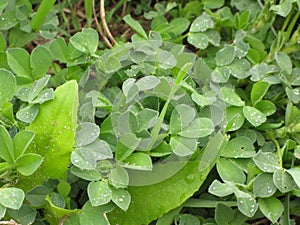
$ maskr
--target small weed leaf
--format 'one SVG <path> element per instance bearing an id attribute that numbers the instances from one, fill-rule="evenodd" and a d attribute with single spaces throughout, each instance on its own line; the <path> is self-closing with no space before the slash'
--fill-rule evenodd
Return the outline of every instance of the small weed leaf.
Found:
<path id="1" fill-rule="evenodd" d="M 181 105 L 177 105 L 172 112 L 170 120 L 170 130 L 171 134 L 175 134 L 177 133 L 191 124 L 196 115 L 196 113 L 195 109 L 188 105 L 184 104 L 179 104 Z"/>
<path id="2" fill-rule="evenodd" d="M 262 112 L 265 116 L 269 116 L 274 114 L 276 112 L 276 108 L 275 104 L 268 100 L 262 100 L 258 102 L 257 102 L 255 106 L 255 108 Z"/>
<path id="3" fill-rule="evenodd" d="M 123 210 L 126 211 L 129 207 L 131 201 L 131 197 L 128 191 L 124 189 L 112 189 L 112 201 L 119 207 Z"/>
<path id="4" fill-rule="evenodd" d="M 37 116 L 39 112 L 39 107 L 36 105 L 31 105 L 33 106 L 29 106 L 22 108 L 17 112 L 16 117 L 21 121 L 26 123 L 30 123 L 34 121 Z"/>
<path id="5" fill-rule="evenodd" d="M 96 124 L 87 122 L 84 122 L 80 124 L 79 129 L 76 133 L 75 139 L 76 145 L 76 147 L 82 147 L 92 143 L 93 142 L 97 139 L 100 134 L 100 129 Z"/>
<path id="6" fill-rule="evenodd" d="M 275 58 L 277 63 L 281 69 L 285 71 L 289 74 L 293 73 L 292 72 L 292 62 L 290 58 L 286 53 L 282 52 L 278 52 L 275 54 Z"/>
<path id="7" fill-rule="evenodd" d="M 275 197 L 271 197 L 267 198 L 258 198 L 259 208 L 264 215 L 273 223 L 274 223 L 279 219 L 282 214 L 284 210 L 284 207 L 280 200 L 279 200 Z"/>
<path id="8" fill-rule="evenodd" d="M 19 222 L 20 223 L 26 225 L 24 224 L 30 225 L 28 224 L 33 224 L 36 218 L 37 213 L 36 210 L 29 206 L 25 204 L 23 204 L 20 209 L 16 210 L 10 209 L 7 210 L 9 214 L 14 220 Z"/>
<path id="9" fill-rule="evenodd" d="M 272 5 L 270 9 L 271 10 L 272 10 L 277 14 L 283 17 L 286 17 L 292 9 L 292 1 L 288 0 L 287 1 L 283 1 L 281 4 L 277 5 Z"/>
<path id="10" fill-rule="evenodd" d="M 227 66 L 224 66 L 220 67 L 216 67 L 213 71 L 211 75 L 212 76 L 211 78 L 213 82 L 218 83 L 226 83 L 230 77 L 230 72 L 231 72 L 229 68 Z"/>
<path id="11" fill-rule="evenodd" d="M 154 76 L 146 76 L 142 78 L 137 81 L 136 84 L 139 90 L 140 91 L 144 91 L 149 90 L 154 88 L 160 83 L 160 79 Z"/>
<path id="12" fill-rule="evenodd" d="M 28 102 L 31 103 L 32 103 L 33 100 L 39 95 L 43 88 L 44 89 L 48 83 L 50 79 L 50 75 L 47 75 L 43 77 L 35 82 L 34 83 L 28 94 Z"/>
<path id="13" fill-rule="evenodd" d="M 147 154 L 139 152 L 138 153 L 134 153 L 129 156 L 124 160 L 123 159 L 124 167 L 138 170 L 142 170 L 151 171 L 153 166 L 152 163 L 151 157 Z"/>
<path id="14" fill-rule="evenodd" d="M 245 136 L 241 136 L 233 139 L 229 141 L 227 145 L 221 153 L 221 156 L 225 157 L 234 158 L 249 158 L 253 157 L 256 153 L 255 148 L 252 142 L 249 138 Z"/>
<path id="15" fill-rule="evenodd" d="M 230 71 L 231 75 L 239 79 L 244 79 L 250 76 L 249 71 L 251 66 L 249 62 L 247 60 L 243 59 L 236 59 L 228 66 Z"/>
<path id="16" fill-rule="evenodd" d="M 232 209 L 228 206 L 224 204 L 220 203 L 221 204 L 217 204 L 215 215 L 215 219 L 218 225 L 221 225 L 230 224 L 230 223 L 234 218 L 234 213 Z"/>
<path id="17" fill-rule="evenodd" d="M 254 107 L 259 101 L 261 101 L 267 92 L 270 86 L 270 84 L 266 82 L 262 81 L 259 81 L 254 84 L 251 91 L 251 102 Z"/>
<path id="18" fill-rule="evenodd" d="M 204 33 L 192 33 L 190 34 L 189 35 L 187 41 L 192 45 L 197 48 L 202 49 L 206 49 L 209 43 L 209 39 L 207 35 Z"/>
<path id="19" fill-rule="evenodd" d="M 300 187 L 300 168 L 298 167 L 294 167 L 287 170 L 287 171 L 293 178 L 298 187 Z"/>
<path id="20" fill-rule="evenodd" d="M 25 176 L 27 176 L 31 175 L 39 168 L 43 161 L 43 157 L 39 155 L 31 153 L 27 153 L 17 159 L 16 163 L 16 167 L 19 173 L 20 173 Z"/>
<path id="21" fill-rule="evenodd" d="M 177 136 L 173 136 L 170 141 L 170 145 L 174 153 L 179 156 L 187 156 L 191 155 L 196 151 L 197 145 L 197 139 L 185 138 L 186 137 Z"/>
<path id="22" fill-rule="evenodd" d="M 255 178 L 253 182 L 253 192 L 256 196 L 266 198 L 264 197 L 269 197 L 273 195 L 276 191 L 277 189 L 273 181 L 273 177 L 272 174 L 268 173 L 262 173 Z"/>
<path id="23" fill-rule="evenodd" d="M 263 171 L 268 173 L 272 173 L 276 171 L 276 170 L 280 168 L 279 164 L 279 160 L 277 154 L 272 152 L 267 152 L 259 151 L 254 157 L 253 159 L 256 165 Z"/>
<path id="24" fill-rule="evenodd" d="M 240 129 L 244 123 L 245 119 L 244 114 L 243 116 L 243 111 L 242 107 L 239 107 L 231 106 L 226 108 L 226 126 L 225 130 L 228 131 L 234 131 Z"/>
<path id="25" fill-rule="evenodd" d="M 142 37 L 146 40 L 148 39 L 147 35 L 143 28 L 140 24 L 140 23 L 134 20 L 130 15 L 125 15 L 127 16 L 123 17 L 123 20 L 134 30 Z"/>
<path id="26" fill-rule="evenodd" d="M 29 53 L 23 49 L 19 48 L 12 48 L 7 51 L 7 57 L 8 63 L 10 67 L 17 76 L 25 77 L 31 80 L 31 74 L 30 57 Z M 18 59 L 23 59 L 21 60 Z"/>
<path id="27" fill-rule="evenodd" d="M 239 210 L 245 215 L 249 217 L 253 217 L 258 208 L 258 204 L 255 200 L 254 198 L 237 198 L 237 205 Z"/>
<path id="28" fill-rule="evenodd" d="M 193 23 L 192 23 L 190 28 L 190 32 L 204 32 L 210 28 L 213 28 L 214 26 L 214 22 L 212 18 L 206 13 L 203 13 L 203 14 L 196 18 Z"/>
<path id="29" fill-rule="evenodd" d="M 245 103 L 241 99 L 235 92 L 233 89 L 225 87 L 222 87 L 219 95 L 220 99 L 227 103 L 227 104 L 235 106 L 244 106 Z"/>
<path id="30" fill-rule="evenodd" d="M 77 33 L 73 36 L 70 39 L 70 41 L 75 48 L 79 51 L 92 56 L 94 55 L 98 47 L 98 32 L 93 29 L 88 28 L 84 28 L 82 31 L 82 32 Z"/>
<path id="31" fill-rule="evenodd" d="M 13 97 L 15 93 L 16 89 L 16 80 L 13 74 L 7 70 L 3 69 L 0 69 L 0 108 L 2 107 L 5 102 L 10 101 Z"/>
<path id="32" fill-rule="evenodd" d="M 0 188 L 0 204 L 5 207 L 8 208 L 17 210 L 18 209 L 22 206 L 23 201 L 25 197 L 25 196 L 24 192 L 20 189 L 18 188 L 11 187 L 7 188 Z"/>
<path id="33" fill-rule="evenodd" d="M 67 63 L 69 59 L 69 51 L 65 41 L 62 37 L 58 37 L 58 38 L 53 40 L 50 45 L 49 48 L 51 52 L 54 59 L 58 60 L 62 63 Z"/>
<path id="34" fill-rule="evenodd" d="M 95 182 L 90 182 L 87 189 L 88 195 L 91 203 L 93 207 L 106 204 L 111 201 L 112 197 L 112 192 L 108 185 L 108 183 L 103 181 L 99 181 Z"/>
<path id="35" fill-rule="evenodd" d="M 236 52 L 233 46 L 226 46 L 217 52 L 216 57 L 216 64 L 219 66 L 224 66 L 228 65 L 232 63 L 236 55 Z"/>
<path id="36" fill-rule="evenodd" d="M 83 170 L 91 170 L 96 168 L 97 159 L 96 158 L 94 153 L 88 149 L 82 148 L 81 149 L 77 149 L 72 152 L 71 156 L 71 160 L 72 164 Z"/>
<path id="37" fill-rule="evenodd" d="M 0 204 L 0 219 L 2 219 L 5 215 L 6 211 L 6 207 L 4 207 L 4 206 Z"/>
<path id="38" fill-rule="evenodd" d="M 278 190 L 283 193 L 286 193 L 290 191 L 294 188 L 295 188 L 296 184 L 292 176 L 288 173 L 286 169 L 279 169 L 275 171 L 273 175 L 273 181 Z"/>
<path id="39" fill-rule="evenodd" d="M 266 122 L 266 117 L 262 112 L 255 108 L 250 106 L 244 106 L 243 109 L 243 113 L 246 119 L 255 127 L 256 127 Z"/>
<path id="40" fill-rule="evenodd" d="M 13 147 L 13 143 L 10 136 L 8 132 L 4 126 L 0 125 L 0 141 L 1 145 L 0 158 L 1 158 L 10 164 L 13 165 L 15 159 Z"/>
<path id="41" fill-rule="evenodd" d="M 230 182 L 221 183 L 220 181 L 216 180 L 214 180 L 211 184 L 208 191 L 210 193 L 219 197 L 224 197 L 230 195 L 234 193 L 234 189 L 233 184 L 229 183 Z"/>
<path id="42" fill-rule="evenodd" d="M 30 65 L 32 72 L 32 77 L 35 81 L 36 80 L 42 77 L 48 72 L 49 68 L 52 63 L 52 57 L 51 53 L 47 48 L 42 46 L 37 46 L 32 52 L 30 56 Z"/>
<path id="43" fill-rule="evenodd" d="M 193 120 L 190 125 L 182 129 L 178 134 L 183 137 L 188 138 L 200 138 L 205 137 L 211 134 L 214 130 L 214 125 L 210 118 L 198 118 L 194 120 Z"/>
<path id="44" fill-rule="evenodd" d="M 272 65 L 268 65 L 264 63 L 260 63 L 262 64 L 257 64 L 252 67 L 249 72 L 251 75 L 251 80 L 254 81 L 258 81 L 263 79 L 266 74 L 268 74 L 276 72 L 276 67 Z"/>
<path id="45" fill-rule="evenodd" d="M 112 169 L 110 173 L 109 174 L 108 179 L 111 185 L 112 185 L 116 188 L 126 188 L 128 186 L 129 182 L 129 177 L 127 171 L 121 166 L 117 164 L 116 163 L 116 167 Z"/>
<path id="46" fill-rule="evenodd" d="M 227 181 L 235 183 L 243 184 L 246 180 L 246 176 L 242 170 L 230 160 L 225 158 L 220 158 L 217 162 L 217 169 L 218 173 L 222 179 L 223 181 Z"/>

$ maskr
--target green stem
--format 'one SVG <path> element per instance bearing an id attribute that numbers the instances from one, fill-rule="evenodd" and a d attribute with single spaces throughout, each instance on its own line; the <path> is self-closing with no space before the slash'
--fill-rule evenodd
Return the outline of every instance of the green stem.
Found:
<path id="1" fill-rule="evenodd" d="M 294 16 L 291 22 L 290 22 L 286 32 L 286 40 L 289 40 L 292 32 L 294 29 L 294 27 L 297 22 L 300 15 L 300 11 L 297 11 L 296 15 Z M 288 14 L 291 15 L 293 14 Z"/>
<path id="2" fill-rule="evenodd" d="M 32 30 L 37 31 L 44 21 L 52 7 L 56 1 L 57 0 L 43 0 L 38 9 L 34 17 L 32 18 L 31 23 Z"/>
<path id="3" fill-rule="evenodd" d="M 152 140 L 148 148 L 148 151 L 150 151 L 155 143 L 159 135 L 159 132 L 163 123 L 164 118 L 166 114 L 168 107 L 175 93 L 178 89 L 179 85 L 184 78 L 188 71 L 191 65 L 191 63 L 186 63 L 180 71 L 177 76 L 174 84 L 171 90 L 167 100 L 163 107 L 162 111 L 161 111 L 157 122 L 151 131 L 151 134 Z"/>
<path id="4" fill-rule="evenodd" d="M 282 158 L 282 154 L 280 146 L 278 141 L 274 138 L 272 138 L 272 140 L 276 146 L 277 150 L 277 154 L 279 159 L 279 165 L 281 169 L 283 165 Z"/>

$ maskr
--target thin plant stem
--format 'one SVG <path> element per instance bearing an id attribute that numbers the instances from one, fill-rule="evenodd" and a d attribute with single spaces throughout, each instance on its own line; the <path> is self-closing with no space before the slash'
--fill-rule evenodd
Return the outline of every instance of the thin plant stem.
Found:
<path id="1" fill-rule="evenodd" d="M 113 36 L 110 31 L 106 21 L 105 14 L 104 0 L 100 0 L 100 16 L 103 26 L 104 30 L 106 33 L 112 44 L 115 44 L 116 42 Z"/>

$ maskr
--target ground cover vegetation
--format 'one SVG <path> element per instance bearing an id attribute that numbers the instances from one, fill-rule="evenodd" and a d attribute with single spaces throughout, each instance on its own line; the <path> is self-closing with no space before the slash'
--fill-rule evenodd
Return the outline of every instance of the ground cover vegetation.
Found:
<path id="1" fill-rule="evenodd" d="M 0 0 L 0 224 L 71 225 L 99 224 L 104 225 L 193 225 L 298 224 L 300 213 L 300 104 L 300 28 L 299 24 L 300 0 L 236 0 L 152 1 L 36 0 Z"/>

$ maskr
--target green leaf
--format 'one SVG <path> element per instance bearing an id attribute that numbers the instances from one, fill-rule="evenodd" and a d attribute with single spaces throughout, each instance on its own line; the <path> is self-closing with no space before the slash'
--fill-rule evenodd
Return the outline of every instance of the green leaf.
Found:
<path id="1" fill-rule="evenodd" d="M 300 187 L 300 168 L 298 167 L 294 167 L 287 170 L 287 171 L 293 178 L 298 187 Z"/>
<path id="2" fill-rule="evenodd" d="M 92 181 L 98 181 L 103 178 L 101 174 L 100 175 L 97 171 L 93 170 L 84 170 L 77 167 L 73 166 L 70 171 L 72 174 L 85 180 Z"/>
<path id="3" fill-rule="evenodd" d="M 139 127 L 139 129 L 138 131 L 146 130 L 154 126 L 158 118 L 159 114 L 157 111 L 151 109 L 145 108 L 137 115 Z"/>
<path id="4" fill-rule="evenodd" d="M 204 96 L 195 92 L 193 93 L 192 93 L 191 97 L 194 102 L 199 106 L 202 107 L 210 105 L 210 104 L 207 98 Z"/>
<path id="5" fill-rule="evenodd" d="M 70 157 L 74 145 L 75 131 L 77 124 L 78 93 L 76 81 L 69 81 L 55 90 L 55 100 L 47 102 L 40 106 L 40 111 L 36 119 L 25 129 L 32 131 L 36 134 L 34 139 L 28 149 L 27 152 L 35 153 L 44 157 L 44 161 L 40 168 L 31 176 L 25 177 L 20 176 L 18 186 L 22 187 L 25 191 L 31 188 L 35 185 L 41 184 L 45 178 L 50 178 L 63 179 L 65 176 L 68 169 Z"/>
<path id="6" fill-rule="evenodd" d="M 221 37 L 219 32 L 215 30 L 209 30 L 204 33 L 207 35 L 207 36 L 209 40 L 209 42 L 215 46 L 220 46 Z"/>
<path id="7" fill-rule="evenodd" d="M 211 134 L 214 130 L 214 125 L 210 118 L 197 118 L 190 123 L 190 125 L 182 129 L 178 134 L 183 137 L 188 138 L 198 138 L 205 137 Z"/>
<path id="8" fill-rule="evenodd" d="M 178 105 L 177 105 L 172 112 L 170 120 L 170 130 L 171 134 L 175 134 L 182 130 L 184 128 L 188 126 L 192 121 L 195 118 L 196 114 L 195 109 L 188 105 L 182 104 Z"/>
<path id="9" fill-rule="evenodd" d="M 137 138 L 137 136 L 135 134 L 131 133 L 127 133 L 122 135 L 121 136 L 119 140 L 122 144 L 123 145 L 130 149 L 135 150 L 138 146 L 140 144 L 141 138 Z"/>
<path id="10" fill-rule="evenodd" d="M 293 178 L 288 172 L 286 169 L 277 169 L 273 174 L 273 181 L 275 185 L 281 193 L 286 193 L 292 190 L 296 185 Z"/>
<path id="11" fill-rule="evenodd" d="M 190 33 L 187 40 L 189 44 L 193 45 L 195 47 L 200 49 L 204 49 L 208 47 L 209 41 L 208 36 L 204 33 Z"/>
<path id="12" fill-rule="evenodd" d="M 132 169 L 141 170 L 147 170 L 147 171 L 152 169 L 152 164 L 151 157 L 148 155 L 144 153 L 133 153 L 123 161 L 124 165 L 124 167 Z"/>
<path id="13" fill-rule="evenodd" d="M 256 196 L 261 197 L 269 197 L 273 195 L 276 191 L 277 189 L 273 181 L 273 177 L 272 174 L 268 173 L 263 173 L 261 174 L 260 174 L 254 179 L 253 184 L 253 192 Z"/>
<path id="14" fill-rule="evenodd" d="M 160 79 L 154 76 L 146 76 L 144 77 L 143 77 L 136 82 L 136 84 L 139 90 L 142 91 L 149 90 L 154 88 L 160 83 Z M 164 60 L 166 60 L 165 58 Z"/>
<path id="15" fill-rule="evenodd" d="M 6 207 L 5 207 L 0 204 L 0 219 L 1 219 L 5 216 L 6 212 Z"/>
<path id="16" fill-rule="evenodd" d="M 208 190 L 208 192 L 219 197 L 224 197 L 230 195 L 234 193 L 233 187 L 232 187 L 233 185 L 228 182 L 222 183 L 220 181 L 216 180 L 214 180 L 211 184 Z"/>
<path id="17" fill-rule="evenodd" d="M 131 201 L 131 197 L 128 191 L 124 189 L 112 189 L 112 201 L 119 207 L 123 210 L 126 211 L 129 207 Z"/>
<path id="18" fill-rule="evenodd" d="M 285 71 L 289 74 L 293 73 L 292 72 L 292 62 L 290 58 L 286 53 L 282 52 L 276 52 L 275 57 L 275 59 L 280 68 Z"/>
<path id="19" fill-rule="evenodd" d="M 30 56 L 30 64 L 32 71 L 32 78 L 35 80 L 40 78 L 44 76 L 48 71 L 52 63 L 52 57 L 51 53 L 47 48 L 40 45 L 36 47 L 35 47 Z"/>
<path id="20" fill-rule="evenodd" d="M 72 152 L 71 155 L 71 163 L 82 170 L 92 170 L 96 168 L 97 159 L 96 158 L 94 153 L 88 149 L 84 148 L 80 148 L 82 149 L 77 149 Z"/>
<path id="21" fill-rule="evenodd" d="M 51 76 L 49 75 L 45 75 L 47 76 L 44 76 L 38 80 L 34 82 L 34 83 L 28 94 L 28 102 L 30 102 L 30 103 L 39 95 L 42 90 L 42 89 L 46 87 L 49 81 Z"/>
<path id="22" fill-rule="evenodd" d="M 87 192 L 91 203 L 93 207 L 106 204 L 111 201 L 112 197 L 112 192 L 107 182 L 102 181 L 98 181 L 96 182 L 90 182 L 87 188 Z"/>
<path id="23" fill-rule="evenodd" d="M 251 91 L 251 102 L 254 107 L 259 101 L 261 101 L 267 92 L 270 86 L 270 84 L 268 82 L 260 81 L 254 84 Z"/>
<path id="24" fill-rule="evenodd" d="M 243 109 L 243 113 L 246 119 L 255 127 L 256 127 L 266 122 L 266 117 L 262 112 L 255 108 L 250 106 L 244 106 Z"/>
<path id="25" fill-rule="evenodd" d="M 232 63 L 234 59 L 236 54 L 235 50 L 233 46 L 225 46 L 225 47 L 218 51 L 216 55 L 216 64 L 219 66 L 224 66 L 228 65 Z"/>
<path id="26" fill-rule="evenodd" d="M 46 196 L 50 194 L 50 192 L 51 192 L 49 188 L 43 185 L 39 185 L 30 190 L 26 193 L 26 199 L 30 204 L 31 206 L 36 207 L 40 207 L 46 203 Z"/>
<path id="27" fill-rule="evenodd" d="M 267 152 L 259 151 L 254 157 L 253 159 L 256 165 L 263 171 L 268 173 L 272 173 L 276 171 L 276 170 L 280 168 L 279 163 L 278 155 L 275 153 L 271 152 Z"/>
<path id="28" fill-rule="evenodd" d="M 129 182 L 129 177 L 127 171 L 121 166 L 117 164 L 115 168 L 112 169 L 108 177 L 108 179 L 111 185 L 112 185 L 116 188 L 126 188 L 128 186 Z"/>
<path id="29" fill-rule="evenodd" d="M 35 100 L 32 101 L 32 104 L 42 104 L 47 101 L 54 99 L 54 92 L 52 88 L 51 88 L 44 90 L 40 92 L 40 93 Z"/>
<path id="30" fill-rule="evenodd" d="M 88 54 L 92 56 L 94 55 L 98 47 L 99 38 L 96 30 L 89 28 L 85 28 L 80 32 L 76 33 L 75 35 L 70 38 L 70 41 L 75 48 L 81 52 Z"/>
<path id="31" fill-rule="evenodd" d="M 230 70 L 227 66 L 223 66 L 221 67 L 216 67 L 213 71 L 211 75 L 211 78 L 213 82 L 218 83 L 226 83 L 230 77 Z"/>
<path id="32" fill-rule="evenodd" d="M 213 9 L 221 8 L 224 4 L 225 1 L 223 0 L 204 0 L 203 3 L 206 8 Z"/>
<path id="33" fill-rule="evenodd" d="M 140 23 L 132 18 L 129 14 L 124 17 L 123 18 L 124 21 L 135 31 L 142 37 L 146 40 L 148 39 L 147 36 L 147 35 Z"/>
<path id="34" fill-rule="evenodd" d="M 187 225 L 185 224 L 194 225 L 200 225 L 200 221 L 199 220 L 196 216 L 188 214 L 184 214 L 179 216 L 180 220 L 180 221 L 179 225 Z"/>
<path id="35" fill-rule="evenodd" d="M 173 136 L 170 141 L 170 145 L 174 153 L 179 156 L 186 156 L 191 155 L 196 151 L 197 145 L 197 139 L 185 138 L 186 137 L 177 136 Z"/>
<path id="36" fill-rule="evenodd" d="M 273 5 L 270 7 L 270 11 L 271 10 L 275 11 L 275 13 L 283 17 L 286 17 L 290 12 L 292 8 L 292 1 L 288 0 L 284 0 L 286 1 L 281 1 L 279 5 Z"/>
<path id="37" fill-rule="evenodd" d="M 250 66 L 250 64 L 247 60 L 243 59 L 235 59 L 229 66 L 230 72 L 233 76 L 239 79 L 244 79 L 249 76 L 250 76 L 249 72 L 251 64 Z"/>
<path id="38" fill-rule="evenodd" d="M 16 165 L 18 172 L 25 176 L 28 176 L 32 174 L 39 168 L 43 161 L 43 157 L 39 155 L 31 153 L 27 153 L 22 156 L 16 161 Z"/>
<path id="39" fill-rule="evenodd" d="M 51 52 L 53 57 L 55 60 L 59 60 L 62 63 L 67 63 L 68 61 L 69 56 L 68 51 L 69 53 L 68 48 L 65 41 L 62 37 L 57 37 L 57 38 L 53 40 L 50 44 L 49 48 Z"/>
<path id="40" fill-rule="evenodd" d="M 161 69 L 169 69 L 175 67 L 177 63 L 177 61 L 175 57 L 171 52 L 167 51 L 163 50 L 165 51 L 158 51 L 157 56 L 157 60 Z M 151 84 L 149 81 L 149 85 Z M 155 86 L 157 86 L 156 84 Z"/>
<path id="41" fill-rule="evenodd" d="M 190 30 L 190 32 L 205 32 L 207 29 L 215 27 L 214 26 L 214 22 L 212 18 L 208 14 L 204 12 L 204 13 L 196 18 L 191 25 Z"/>
<path id="42" fill-rule="evenodd" d="M 171 30 L 175 35 L 179 35 L 185 32 L 188 28 L 190 24 L 190 22 L 187 18 L 183 17 L 176 17 L 178 18 L 174 18 L 170 23 L 171 26 L 172 24 L 172 30 Z"/>
<path id="43" fill-rule="evenodd" d="M 225 158 L 220 158 L 217 162 L 217 169 L 218 173 L 222 179 L 224 181 L 228 181 L 241 184 L 245 183 L 246 179 L 246 177 L 243 171 L 235 164 L 230 160 Z"/>
<path id="44" fill-rule="evenodd" d="M 34 121 L 37 116 L 39 112 L 39 107 L 36 105 L 30 105 L 32 106 L 27 106 L 23 108 L 20 109 L 16 114 L 16 118 L 23 122 L 28 123 L 30 123 Z"/>
<path id="45" fill-rule="evenodd" d="M 33 224 L 36 218 L 37 212 L 36 210 L 29 206 L 25 204 L 23 204 L 20 209 L 16 210 L 10 209 L 8 211 L 9 215 L 16 221 L 21 224 L 26 225 Z"/>
<path id="46" fill-rule="evenodd" d="M 284 210 L 284 207 L 280 200 L 272 196 L 273 197 L 265 198 L 260 198 L 258 199 L 259 207 L 261 211 L 272 223 L 276 223 L 282 214 Z"/>
<path id="47" fill-rule="evenodd" d="M 121 67 L 122 69 L 122 63 L 121 65 L 120 59 L 113 55 L 111 55 L 106 58 L 105 59 L 104 68 L 106 73 L 112 73 L 118 71 Z"/>
<path id="48" fill-rule="evenodd" d="M 224 204 L 220 203 L 218 203 L 215 212 L 215 219 L 218 225 L 227 225 L 232 223 L 230 223 L 234 218 L 234 213 L 232 209 L 228 206 Z"/>
<path id="49" fill-rule="evenodd" d="M 15 158 L 14 154 L 13 145 L 11 138 L 8 132 L 4 126 L 0 125 L 0 158 L 1 158 L 6 161 L 10 164 L 12 165 L 14 162 Z"/>
<path id="50" fill-rule="evenodd" d="M 76 147 L 82 147 L 92 143 L 93 142 L 97 139 L 100 134 L 100 128 L 96 124 L 88 122 L 85 122 L 81 123 L 75 137 Z"/>
<path id="51" fill-rule="evenodd" d="M 16 80 L 13 74 L 7 70 L 3 69 L 0 69 L 0 108 L 2 108 L 3 104 L 8 101 L 10 101 L 13 97 L 15 93 L 16 89 Z"/>
<path id="52" fill-rule="evenodd" d="M 246 136 L 242 136 L 233 139 L 229 141 L 227 145 L 221 153 L 221 156 L 225 157 L 234 158 L 252 158 L 256 153 L 255 148 L 252 141 L 247 137 Z"/>
<path id="53" fill-rule="evenodd" d="M 262 101 L 257 102 L 255 106 L 255 108 L 256 108 L 264 114 L 265 116 L 269 116 L 275 113 L 276 111 L 276 107 L 274 103 L 268 100 L 260 100 Z"/>
<path id="54" fill-rule="evenodd" d="M 243 116 L 243 111 L 242 107 L 239 107 L 231 106 L 226 108 L 226 131 L 234 131 L 240 129 L 244 123 L 245 119 L 244 114 Z"/>
<path id="55" fill-rule="evenodd" d="M 25 197 L 24 191 L 18 188 L 10 187 L 7 188 L 0 188 L 0 204 L 6 207 L 6 208 L 15 209 L 20 209 L 21 206 Z"/>
<path id="56" fill-rule="evenodd" d="M 230 105 L 237 106 L 244 106 L 245 103 L 241 99 L 235 92 L 233 89 L 225 87 L 222 87 L 219 95 L 221 99 L 222 100 Z"/>
<path id="57" fill-rule="evenodd" d="M 28 52 L 25 50 L 21 48 L 13 48 L 7 50 L 7 57 L 8 63 L 10 67 L 17 76 L 23 76 L 28 77 L 32 78 L 31 77 L 30 56 Z"/>
<path id="58" fill-rule="evenodd" d="M 237 205 L 239 210 L 245 215 L 249 217 L 253 217 L 258 208 L 258 204 L 255 200 L 254 198 L 237 198 Z"/>

